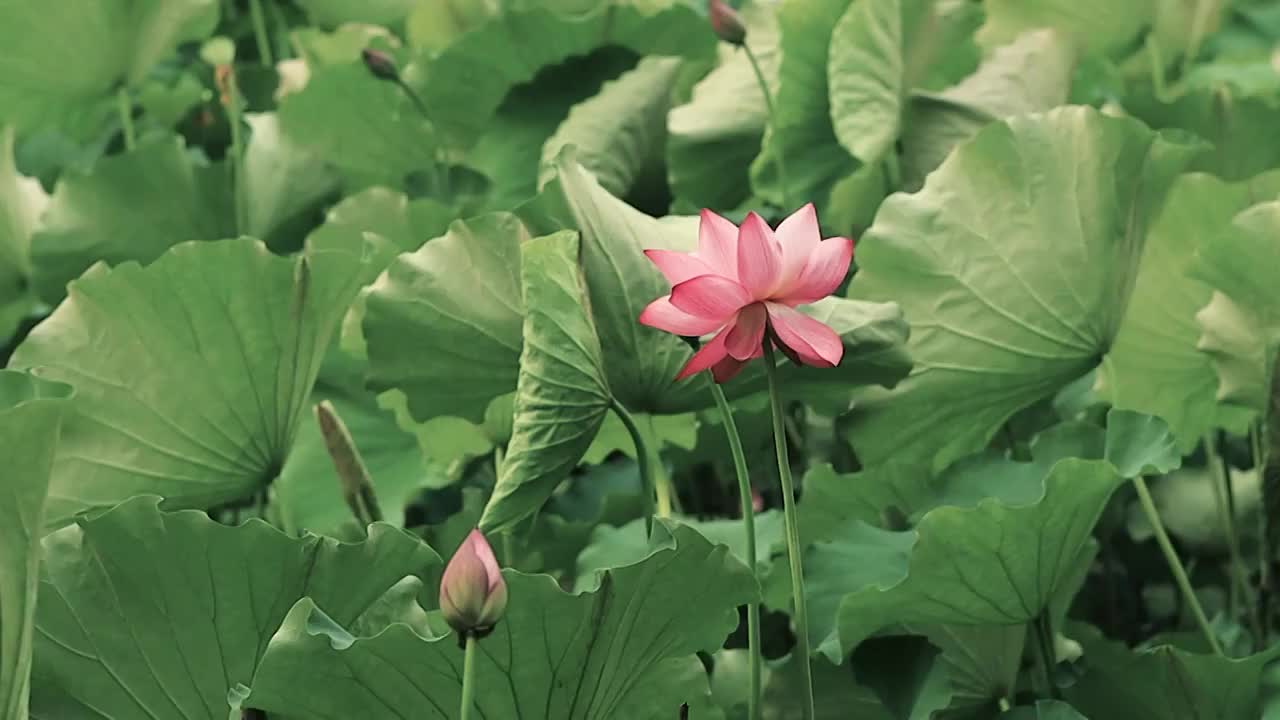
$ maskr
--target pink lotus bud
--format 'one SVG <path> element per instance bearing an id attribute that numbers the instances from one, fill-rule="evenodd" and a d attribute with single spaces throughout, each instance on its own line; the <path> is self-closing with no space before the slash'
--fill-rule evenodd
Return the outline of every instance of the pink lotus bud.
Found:
<path id="1" fill-rule="evenodd" d="M 710 0 L 709 7 L 709 13 L 710 23 L 715 34 L 722 40 L 731 44 L 740 46 L 745 44 L 746 28 L 739 14 L 723 0 Z"/>
<path id="2" fill-rule="evenodd" d="M 473 529 L 455 553 L 446 568 L 441 583 L 439 601 L 445 619 L 452 628 L 461 635 L 471 634 L 484 635 L 503 617 L 507 602 L 507 589 L 494 553 L 483 534 L 477 529 Z"/>

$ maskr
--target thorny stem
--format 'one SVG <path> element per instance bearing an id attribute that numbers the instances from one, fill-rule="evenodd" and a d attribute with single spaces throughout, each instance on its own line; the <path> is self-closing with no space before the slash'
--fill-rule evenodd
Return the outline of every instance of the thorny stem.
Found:
<path id="1" fill-rule="evenodd" d="M 741 440 L 731 408 L 721 388 L 713 379 L 711 385 L 713 396 L 722 419 L 733 460 L 741 502 L 743 527 L 745 531 L 747 564 L 754 575 L 758 566 L 754 520 L 753 495 L 746 461 Z M 747 605 L 749 664 L 748 720 L 760 720 L 761 678 L 760 612 L 759 603 L 753 602 Z"/>
<path id="2" fill-rule="evenodd" d="M 773 132 L 777 132 L 779 125 L 775 106 L 771 92 L 760 66 L 756 56 L 748 44 L 741 45 L 751 66 L 765 101 L 770 127 Z M 780 183 L 782 190 L 782 200 L 788 212 L 794 208 L 790 194 L 791 190 L 783 152 L 779 151 L 773 154 L 777 164 Z"/>
<path id="3" fill-rule="evenodd" d="M 1206 641 L 1217 656 L 1224 656 L 1223 651 L 1204 611 L 1196 595 L 1183 565 L 1177 555 L 1164 526 L 1145 481 L 1141 475 L 1136 475 L 1132 481 L 1137 492 L 1141 506 L 1153 530 L 1156 539 L 1172 574 Z"/>
<path id="4" fill-rule="evenodd" d="M 796 643 L 795 652 L 801 665 L 803 677 L 803 686 L 801 697 L 803 704 L 803 719 L 813 720 L 815 713 L 806 603 L 794 484 L 790 466 L 785 427 L 772 339 L 767 334 L 763 343 L 764 357 L 772 411 L 773 429 L 778 468 L 783 497 L 785 529 L 796 625 Z"/>

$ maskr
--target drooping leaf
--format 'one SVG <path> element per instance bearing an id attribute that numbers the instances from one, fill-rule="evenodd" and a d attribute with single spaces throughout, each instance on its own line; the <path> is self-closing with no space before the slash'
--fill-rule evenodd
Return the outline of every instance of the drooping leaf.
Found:
<path id="1" fill-rule="evenodd" d="M 506 0 L 502 11 L 460 37 L 441 52 L 420 64 L 421 80 L 417 82 L 437 128 L 453 143 L 470 145 L 484 130 L 510 88 L 533 79 L 540 69 L 608 45 L 624 47 L 642 55 L 710 56 L 714 46 L 714 35 L 707 31 L 704 19 L 688 4 L 679 0 L 627 0 L 604 4 L 565 0 L 554 1 Z"/>
<path id="2" fill-rule="evenodd" d="M 1015 693 L 1028 629 L 1024 626 L 1015 624 L 1002 626 L 934 625 L 917 628 L 940 652 L 936 661 L 945 668 L 951 691 L 951 696 L 947 711 L 937 715 L 944 718 L 967 717 L 980 717 L 997 705 L 1000 699 L 1007 699 Z"/>
<path id="3" fill-rule="evenodd" d="M 18 173 L 14 158 L 14 129 L 0 127 L 0 337 L 8 338 L 32 304 L 30 242 L 39 217 L 48 205 L 49 199 L 37 179 L 24 177 Z"/>
<path id="4" fill-rule="evenodd" d="M 800 197 L 814 201 L 822 211 L 833 183 L 857 169 L 857 162 L 838 141 L 832 126 L 828 84 L 828 62 L 833 30 L 850 4 L 849 0 L 787 0 L 778 10 L 782 57 L 778 72 L 778 86 L 774 100 L 777 113 L 776 123 L 766 135 L 761 153 L 751 165 L 752 186 L 758 194 L 777 205 L 784 205 L 784 195 L 797 204 Z M 780 155 L 784 158 L 790 186 L 784 190 L 777 160 Z"/>
<path id="5" fill-rule="evenodd" d="M 1046 111 L 1066 103 L 1075 65 L 1075 52 L 1061 35 L 1048 29 L 1024 33 L 1009 44 L 995 49 L 976 71 L 957 84 L 935 93 L 914 92 L 908 102 L 908 122 L 902 141 L 901 173 L 904 188 L 913 192 L 922 186 L 926 175 L 938 167 L 955 146 L 968 139 L 992 122 L 1021 114 Z"/>
<path id="6" fill-rule="evenodd" d="M 369 385 L 376 390 L 400 389 L 407 395 L 409 411 L 418 422 L 443 415 L 455 415 L 476 423 L 483 422 L 485 409 L 492 400 L 516 389 L 524 311 L 519 268 L 521 244 L 530 234 L 517 217 L 501 212 L 454 223 L 446 234 L 395 260 L 368 292 L 363 326 L 369 361 Z"/>
<path id="7" fill-rule="evenodd" d="M 597 586 L 577 596 L 563 592 L 549 577 L 504 571 L 511 602 L 493 634 L 481 640 L 476 660 L 477 710 L 485 716 L 553 720 L 613 717 L 656 719 L 677 716 L 681 704 L 707 692 L 705 674 L 699 673 L 692 684 L 685 675 L 691 652 L 717 649 L 737 623 L 736 607 L 756 596 L 755 581 L 743 566 L 688 528 L 655 524 L 655 550 L 639 563 L 605 572 Z M 373 638 L 356 638 L 306 600 L 295 607 L 270 645 L 247 705 L 272 712 L 295 713 L 301 711 L 318 720 L 366 716 L 379 713 L 440 720 L 455 717 L 460 699 L 463 655 L 454 637 L 422 637 L 403 625 L 393 625 Z"/>
<path id="8" fill-rule="evenodd" d="M 243 238 L 218 242 L 195 242 L 178 245 L 146 268 L 130 261 L 111 270 L 99 265 L 69 286 L 69 298 L 17 348 L 11 366 L 38 369 L 42 376 L 71 383 L 78 390 L 73 413 L 67 417 L 51 484 L 45 520 L 49 526 L 64 524 L 82 510 L 113 505 L 140 493 L 161 494 L 169 507 L 205 507 L 246 499 L 276 477 L 290 448 L 323 355 L 359 285 L 361 258 L 337 250 L 311 252 L 292 260 L 271 255 L 259 241 Z"/>
<path id="9" fill-rule="evenodd" d="M 899 136 L 904 115 L 905 96 L 910 89 L 908 39 L 919 16 L 930 9 L 926 3 L 915 0 L 863 0 L 850 4 L 832 30 L 827 70 L 830 99 L 830 118 L 836 139 L 851 155 L 864 164 L 876 164 L 892 149 Z"/>
<path id="10" fill-rule="evenodd" d="M 68 174 L 61 177 L 30 245 L 39 296 L 54 304 L 66 294 L 65 285 L 100 260 L 113 265 L 132 260 L 149 264 L 179 242 L 194 240 L 216 240 L 236 236 L 235 215 L 228 174 L 222 165 L 199 165 L 190 158 L 180 138 L 170 136 L 143 143 L 134 151 L 101 159 L 87 175 Z"/>
<path id="11" fill-rule="evenodd" d="M 748 57 L 734 48 L 725 45 L 721 50 L 721 63 L 695 85 L 688 102 L 672 109 L 668 116 L 666 161 L 669 185 L 674 196 L 688 205 L 688 210 L 705 207 L 722 211 L 737 207 L 752 196 L 748 167 L 760 151 L 767 118 L 764 97 Z M 770 87 L 776 90 L 779 59 L 777 21 L 772 7 L 753 3 L 742 8 L 742 17 L 747 28 L 752 50 Z"/>
<path id="12" fill-rule="evenodd" d="M 375 77 L 359 62 L 316 67 L 304 88 L 285 97 L 279 107 L 279 125 L 287 138 L 341 169 L 363 174 L 394 187 L 401 187 L 407 174 L 417 171 L 430 173 L 437 160 L 436 139 L 431 125 L 401 88 Z"/>
<path id="13" fill-rule="evenodd" d="M 1192 153 L 1186 146 L 1173 145 L 1132 120 L 1109 118 L 1089 108 L 1067 107 L 1041 115 L 1017 117 L 988 127 L 953 152 L 918 193 L 887 199 L 858 248 L 860 270 L 849 291 L 854 298 L 899 302 L 913 327 L 908 349 L 916 365 L 910 377 L 894 390 L 869 397 L 850 422 L 850 436 L 863 461 L 872 465 L 893 456 L 940 466 L 981 448 L 1007 418 L 1091 370 L 1113 342 L 1131 293 L 1149 219 L 1158 211 L 1166 190 Z"/>
<path id="14" fill-rule="evenodd" d="M 605 379 L 599 339 L 594 328 L 578 258 L 579 244 L 576 231 L 564 231 L 527 241 L 521 248 L 521 278 L 525 316 L 511 439 L 491 497 L 479 524 L 488 532 L 506 529 L 537 510 L 582 458 L 594 438 L 613 399 Z"/>
<path id="15" fill-rule="evenodd" d="M 1177 449 L 1174 438 L 1167 423 L 1159 418 L 1131 411 L 1113 409 L 1108 413 L 1104 456 L 1115 468 L 1122 478 L 1132 478 L 1147 474 L 1162 474 L 1177 469 L 1181 464 L 1182 454 Z"/>
<path id="16" fill-rule="evenodd" d="M 57 125 L 77 120 L 81 115 L 111 107 L 110 95 L 119 86 L 134 87 L 180 43 L 205 37 L 217 24 L 219 3 L 214 0 L 136 0 L 88 3 L 72 0 L 31 3 L 24 0 L 3 0 L 0 9 L 0 107 L 0 124 L 15 123 L 22 129 L 44 124 Z"/>
<path id="17" fill-rule="evenodd" d="M 1280 297 L 1275 290 L 1280 284 L 1280 245 L 1276 241 L 1280 228 L 1280 201 L 1261 203 L 1239 213 L 1225 230 L 1210 237 L 1199 250 L 1193 273 L 1213 289 L 1211 300 L 1196 316 L 1202 331 L 1198 347 L 1211 358 L 1219 380 L 1219 400 L 1252 412 L 1265 413 L 1276 381 L 1276 366 L 1280 353 Z"/>
<path id="18" fill-rule="evenodd" d="M 0 485 L 0 710 L 4 717 L 27 718 L 29 690 L 40 556 L 40 530 L 43 524 L 43 508 L 61 423 L 72 388 L 64 384 L 43 381 L 26 374 L 6 370 L 0 372 L 0 450 L 9 465 L 6 479 Z"/>
<path id="19" fill-rule="evenodd" d="M 1198 250 L 1214 236 L 1228 232 L 1232 218 L 1248 206 L 1280 197 L 1280 173 L 1268 173 L 1244 182 L 1228 184 L 1210 175 L 1190 174 L 1177 179 L 1163 211 L 1149 233 L 1131 301 L 1111 349 L 1099 369 L 1096 390 L 1114 406 L 1157 415 L 1169 422 L 1181 450 L 1188 453 L 1208 430 L 1220 425 L 1242 432 L 1247 415 L 1217 403 L 1218 379 L 1209 356 L 1196 348 L 1202 331 L 1195 314 L 1211 300 L 1212 288 L 1192 272 Z"/>
<path id="20" fill-rule="evenodd" d="M 294 539 L 255 519 L 237 527 L 223 526 L 198 511 L 161 512 L 155 497 L 139 497 L 49 536 L 44 543 L 46 564 L 37 616 L 37 661 L 33 679 L 32 710 L 35 717 L 78 717 L 94 714 L 116 717 L 180 717 L 225 720 L 230 715 L 229 694 L 251 684 L 270 639 L 296 601 L 306 598 L 341 623 L 352 623 L 389 588 L 408 575 L 424 576 L 441 563 L 438 555 L 414 536 L 385 524 L 372 524 L 367 541 L 349 544 L 310 534 Z"/>
<path id="21" fill-rule="evenodd" d="M 682 66 L 680 59 L 655 57 L 642 60 L 634 69 L 605 84 L 595 96 L 575 106 L 564 121 L 543 146 L 540 179 L 540 185 L 556 175 L 555 163 L 563 147 L 573 145 L 578 148 L 577 157 L 587 171 L 591 172 L 602 187 L 616 196 L 625 196 L 639 175 L 656 157 L 660 157 L 665 134 L 666 118 L 671 105 L 672 86 Z"/>
<path id="22" fill-rule="evenodd" d="M 1068 700 L 1089 718 L 1107 718 L 1118 708 L 1123 708 L 1125 716 L 1137 720 L 1179 720 L 1190 716 L 1217 719 L 1259 717 L 1262 668 L 1275 657 L 1275 650 L 1238 659 L 1191 653 L 1167 644 L 1135 651 L 1104 637 L 1096 628 L 1076 625 L 1069 634 L 1084 646 L 1084 673 L 1066 693 Z"/>

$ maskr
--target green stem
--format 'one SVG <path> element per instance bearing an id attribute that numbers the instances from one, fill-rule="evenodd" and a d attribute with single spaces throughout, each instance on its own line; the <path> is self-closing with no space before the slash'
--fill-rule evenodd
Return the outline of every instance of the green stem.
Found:
<path id="1" fill-rule="evenodd" d="M 772 411 L 773 430 L 778 468 L 784 504 L 784 520 L 796 625 L 796 650 L 803 674 L 802 704 L 804 720 L 813 720 L 815 712 L 808 629 L 807 602 L 805 594 L 794 484 L 790 466 L 783 412 L 772 340 L 766 337 L 763 344 L 765 365 Z"/>
<path id="2" fill-rule="evenodd" d="M 1230 499 L 1231 495 L 1229 471 L 1219 454 L 1213 432 L 1206 434 L 1203 440 L 1206 456 L 1206 462 L 1213 476 L 1213 488 L 1216 507 L 1229 550 L 1231 582 L 1229 596 L 1229 607 L 1233 614 L 1244 604 L 1246 616 L 1250 618 L 1256 637 L 1260 638 L 1260 628 L 1249 601 L 1247 574 L 1239 544 L 1234 516 L 1234 507 Z"/>
<path id="3" fill-rule="evenodd" d="M 673 480 L 661 461 L 660 456 L 655 455 L 652 464 L 657 502 L 656 507 L 656 516 L 664 518 L 670 517 L 675 513 L 681 512 L 679 497 L 674 488 Z M 659 446 L 659 438 L 652 415 L 644 415 L 648 432 L 645 436 L 654 442 L 656 453 Z"/>
<path id="4" fill-rule="evenodd" d="M 270 44 L 270 40 L 260 0 L 249 0 L 250 13 L 258 52 L 260 61 L 263 67 L 269 68 L 274 65 L 273 55 Z"/>
<path id="5" fill-rule="evenodd" d="M 451 197 L 451 184 L 447 159 L 442 153 L 442 149 L 437 150 L 434 172 L 437 192 L 441 192 L 441 197 L 447 202 Z M 434 130 L 435 126 L 432 120 L 431 114 L 424 102 L 414 89 L 401 79 L 397 77 L 394 82 L 405 94 L 410 100 L 419 114 Z"/>
<path id="6" fill-rule="evenodd" d="M 611 399 L 611 408 L 622 422 L 632 439 L 635 450 L 637 463 L 641 481 L 641 498 L 647 534 L 652 531 L 652 521 L 655 514 L 655 500 L 656 484 L 648 445 L 633 417 L 616 399 Z"/>
<path id="7" fill-rule="evenodd" d="M 132 117 L 132 104 L 127 87 L 121 85 L 117 92 L 117 106 L 126 150 L 131 151 L 136 147 L 137 139 Z"/>
<path id="8" fill-rule="evenodd" d="M 758 567 L 754 519 L 753 496 L 745 455 L 732 410 L 720 386 L 712 378 L 711 385 L 713 396 L 722 419 L 733 460 L 742 507 L 742 517 L 746 543 L 747 564 L 754 576 Z M 760 610 L 758 602 L 747 604 L 748 638 L 750 665 L 748 708 L 748 720 L 760 720 L 761 677 Z"/>
<path id="9" fill-rule="evenodd" d="M 477 638 L 473 633 L 467 633 L 466 637 L 461 699 L 459 718 L 463 720 L 470 720 L 474 708 L 475 682 L 475 662 Z"/>
<path id="10" fill-rule="evenodd" d="M 1146 47 L 1148 58 L 1150 62 L 1150 70 L 1154 93 L 1157 99 L 1168 102 L 1168 94 L 1165 79 L 1165 71 L 1163 57 L 1158 41 L 1154 34 L 1149 34 L 1146 41 Z"/>
<path id="11" fill-rule="evenodd" d="M 1211 627 L 1208 619 L 1196 595 L 1183 565 L 1178 557 L 1166 531 L 1144 479 L 1140 475 L 1133 478 L 1133 483 L 1138 495 L 1141 506 L 1152 528 L 1158 544 L 1181 592 L 1210 648 L 1217 656 L 1224 656 L 1223 651 Z"/>
<path id="12" fill-rule="evenodd" d="M 775 133 L 778 129 L 778 119 L 771 91 L 761 69 L 756 56 L 748 44 L 744 44 L 743 47 L 764 98 L 770 126 Z M 790 185 L 783 152 L 779 151 L 774 153 L 774 158 L 778 167 L 779 178 L 782 189 L 781 193 L 785 211 L 793 210 Z"/>
<path id="13" fill-rule="evenodd" d="M 226 108 L 231 135 L 232 187 L 237 234 L 245 234 L 247 227 L 247 212 L 244 193 L 244 139 L 241 125 L 242 115 L 237 81 L 233 68 L 227 75 L 227 104 Z"/>
<path id="14" fill-rule="evenodd" d="M 1207 0 L 1197 0 L 1191 22 L 1188 45 L 1182 58 L 1180 75 L 1180 80 L 1185 78 L 1198 54 L 1206 33 L 1206 29 L 1215 3 Z"/>

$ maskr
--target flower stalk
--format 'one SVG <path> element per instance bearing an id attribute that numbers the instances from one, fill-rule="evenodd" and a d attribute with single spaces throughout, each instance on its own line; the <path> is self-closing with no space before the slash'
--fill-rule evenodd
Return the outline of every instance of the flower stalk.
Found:
<path id="1" fill-rule="evenodd" d="M 733 461 L 741 503 L 742 519 L 746 542 L 747 563 L 754 577 L 758 568 L 754 514 L 754 498 L 740 435 L 730 406 L 721 388 L 712 378 L 711 389 L 724 426 Z M 760 634 L 760 603 L 752 602 L 747 605 L 749 668 L 748 720 L 759 720 L 762 676 Z"/>
<path id="2" fill-rule="evenodd" d="M 1141 475 L 1136 475 L 1132 481 L 1137 492 L 1140 504 L 1153 530 L 1155 537 L 1170 570 L 1203 636 L 1215 655 L 1225 656 L 1205 612 L 1195 593 L 1185 569 L 1178 556 L 1167 533 L 1146 483 Z"/>
<path id="3" fill-rule="evenodd" d="M 471 633 L 466 635 L 465 643 L 461 698 L 459 716 L 463 720 L 470 720 L 475 706 L 474 698 L 476 682 L 475 677 L 475 659 L 478 640 L 475 634 Z"/>
<path id="4" fill-rule="evenodd" d="M 794 608 L 794 616 L 796 627 L 796 643 L 795 650 L 801 664 L 803 681 L 801 698 L 804 720 L 813 720 L 815 712 L 808 626 L 807 603 L 804 587 L 803 573 L 794 484 L 791 471 L 786 436 L 786 431 L 771 332 L 768 332 L 763 343 L 764 357 L 771 406 L 776 456 L 784 506 L 784 522 Z"/>
<path id="5" fill-rule="evenodd" d="M 641 496 L 642 510 L 645 520 L 646 535 L 651 534 L 653 518 L 657 512 L 655 501 L 657 486 L 649 447 L 634 418 L 616 399 L 611 399 L 611 408 L 622 422 L 633 442 L 641 484 Z"/>
<path id="6" fill-rule="evenodd" d="M 132 101 L 129 95 L 128 88 L 122 84 L 117 91 L 117 108 L 121 124 L 124 144 L 127 151 L 131 151 L 136 147 L 137 141 L 132 115 Z"/>

